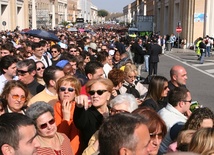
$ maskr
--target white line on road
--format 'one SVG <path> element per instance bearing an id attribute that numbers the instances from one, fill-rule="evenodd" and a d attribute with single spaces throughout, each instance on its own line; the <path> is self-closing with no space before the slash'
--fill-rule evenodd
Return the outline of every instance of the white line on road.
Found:
<path id="1" fill-rule="evenodd" d="M 214 73 L 214 69 L 210 69 L 208 70 L 204 70 L 209 73 Z"/>
<path id="2" fill-rule="evenodd" d="M 196 67 L 185 62 L 173 57 L 169 55 L 165 54 L 165 56 L 166 56 L 180 62 L 192 68 L 194 68 L 194 69 L 199 71 L 213 78 L 214 78 L 214 75 L 211 74 Z"/>
<path id="3" fill-rule="evenodd" d="M 199 67 L 203 66 L 207 66 L 214 65 L 214 63 L 206 63 L 202 64 L 192 64 L 192 66 Z"/>

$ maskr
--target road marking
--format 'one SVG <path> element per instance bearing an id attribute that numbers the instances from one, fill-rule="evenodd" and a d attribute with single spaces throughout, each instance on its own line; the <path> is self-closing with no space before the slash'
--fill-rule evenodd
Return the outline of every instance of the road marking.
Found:
<path id="1" fill-rule="evenodd" d="M 204 70 L 209 73 L 214 73 L 214 69 L 210 69 L 208 70 Z"/>
<path id="2" fill-rule="evenodd" d="M 202 64 L 192 64 L 192 66 L 199 67 L 203 66 L 207 66 L 214 65 L 214 63 L 206 63 Z"/>
<path id="3" fill-rule="evenodd" d="M 214 78 L 214 75 L 211 74 L 196 67 L 191 64 L 189 64 L 184 61 L 182 61 L 171 56 L 167 54 L 164 55 L 170 58 L 180 62 L 190 67 L 195 69 L 196 70 L 205 74 L 213 78 Z"/>

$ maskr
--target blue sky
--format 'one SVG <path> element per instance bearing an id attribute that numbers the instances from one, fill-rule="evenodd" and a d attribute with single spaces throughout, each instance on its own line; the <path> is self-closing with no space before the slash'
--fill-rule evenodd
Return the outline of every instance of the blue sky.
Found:
<path id="1" fill-rule="evenodd" d="M 91 1 L 94 5 L 98 7 L 98 10 L 103 9 L 108 11 L 109 12 L 121 12 L 122 14 L 123 10 L 123 6 L 124 7 L 130 3 L 134 2 L 136 0 L 91 0 Z"/>

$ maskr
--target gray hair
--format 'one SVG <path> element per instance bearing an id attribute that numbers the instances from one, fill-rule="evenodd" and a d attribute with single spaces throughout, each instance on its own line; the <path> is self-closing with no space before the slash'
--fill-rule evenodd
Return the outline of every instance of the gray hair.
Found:
<path id="1" fill-rule="evenodd" d="M 47 103 L 43 101 L 38 101 L 36 102 L 29 107 L 26 111 L 26 115 L 32 119 L 32 120 L 36 121 L 38 117 L 47 112 L 50 112 L 53 117 L 54 115 L 54 111 L 52 107 L 52 106 Z"/>
<path id="2" fill-rule="evenodd" d="M 135 97 L 131 94 L 125 93 L 123 94 L 121 94 L 117 96 L 113 99 L 110 101 L 110 107 L 114 107 L 116 105 L 125 104 L 128 108 L 130 113 L 136 109 L 138 108 L 138 104 Z"/>

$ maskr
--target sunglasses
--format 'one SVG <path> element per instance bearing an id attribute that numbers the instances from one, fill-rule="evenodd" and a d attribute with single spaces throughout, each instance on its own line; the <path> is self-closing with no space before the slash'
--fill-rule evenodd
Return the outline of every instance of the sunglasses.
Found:
<path id="1" fill-rule="evenodd" d="M 18 100 L 20 99 L 22 101 L 26 101 L 26 97 L 21 95 L 22 96 L 16 95 L 11 95 L 13 99 Z"/>
<path id="2" fill-rule="evenodd" d="M 62 92 L 66 91 L 67 89 L 69 92 L 73 92 L 75 89 L 71 87 L 67 88 L 65 87 L 61 87 L 58 89 Z"/>
<path id="3" fill-rule="evenodd" d="M 93 95 L 95 95 L 96 92 L 98 95 L 102 95 L 103 93 L 109 91 L 107 90 L 100 90 L 94 91 L 96 90 L 90 90 L 88 93 L 88 94 Z"/>
<path id="4" fill-rule="evenodd" d="M 163 134 L 161 133 L 156 133 L 158 134 L 154 133 L 150 133 L 150 138 L 152 139 L 156 139 L 154 138 L 158 137 L 158 139 L 162 139 L 163 138 Z"/>
<path id="5" fill-rule="evenodd" d="M 128 111 L 124 110 L 117 110 L 113 108 L 110 109 L 110 114 L 113 115 L 119 113 L 130 113 Z"/>
<path id="6" fill-rule="evenodd" d="M 68 52 L 76 52 L 76 50 L 71 50 Z"/>
<path id="7" fill-rule="evenodd" d="M 164 87 L 164 90 L 167 90 L 168 88 L 168 86 Z"/>
<path id="8" fill-rule="evenodd" d="M 22 76 L 29 72 L 30 71 L 18 70 L 17 69 L 17 74 Z"/>
<path id="9" fill-rule="evenodd" d="M 48 124 L 51 125 L 53 125 L 55 123 L 55 119 L 52 119 L 46 123 L 40 125 L 40 128 L 43 129 L 47 128 Z"/>
<path id="10" fill-rule="evenodd" d="M 44 66 L 42 67 L 37 68 L 37 71 L 40 71 L 41 69 L 44 70 L 46 68 Z"/>
<path id="11" fill-rule="evenodd" d="M 51 53 L 57 53 L 59 51 L 51 51 Z"/>
<path id="12" fill-rule="evenodd" d="M 191 103 L 192 101 L 192 99 L 188 101 L 187 100 L 183 100 L 183 102 L 187 102 Z"/>

